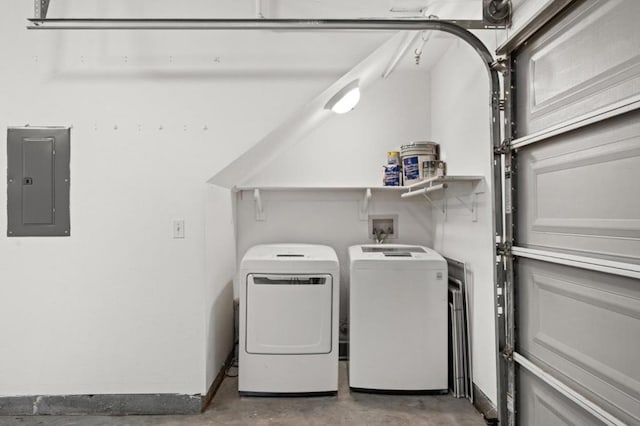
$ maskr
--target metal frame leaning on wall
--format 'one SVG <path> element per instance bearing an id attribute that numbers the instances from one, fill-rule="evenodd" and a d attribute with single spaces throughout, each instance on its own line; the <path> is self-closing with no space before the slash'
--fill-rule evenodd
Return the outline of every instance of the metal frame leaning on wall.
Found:
<path id="1" fill-rule="evenodd" d="M 493 174 L 491 184 L 494 196 L 493 211 L 493 232 L 495 237 L 494 254 L 495 261 L 494 280 L 494 292 L 496 327 L 496 338 L 498 401 L 498 415 L 501 423 L 506 425 L 508 409 L 506 402 L 507 392 L 514 392 L 510 370 L 514 364 L 501 355 L 510 351 L 509 338 L 505 333 L 510 330 L 512 317 L 505 318 L 505 298 L 512 298 L 505 283 L 510 272 L 507 260 L 510 252 L 508 244 L 512 237 L 504 234 L 502 185 L 503 171 L 503 154 L 508 163 L 509 155 L 501 139 L 501 111 L 506 103 L 501 97 L 499 72 L 508 72 L 503 62 L 497 62 L 487 47 L 468 29 L 501 29 L 506 27 L 510 18 L 511 2 L 507 0 L 483 0 L 483 20 L 393 19 L 169 19 L 148 19 L 46 18 L 50 0 L 34 0 L 34 18 L 28 19 L 28 29 L 34 30 L 270 30 L 313 31 L 349 30 L 416 31 L 442 31 L 462 39 L 476 51 L 485 65 L 489 76 L 490 89 L 489 96 L 491 112 L 490 131 L 493 154 Z"/>

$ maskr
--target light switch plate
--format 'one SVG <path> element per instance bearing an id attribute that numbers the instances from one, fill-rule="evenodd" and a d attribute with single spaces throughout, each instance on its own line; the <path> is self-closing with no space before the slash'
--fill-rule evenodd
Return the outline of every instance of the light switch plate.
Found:
<path id="1" fill-rule="evenodd" d="M 176 239 L 181 239 L 185 238 L 185 224 L 183 219 L 178 219 L 173 221 L 173 238 Z"/>

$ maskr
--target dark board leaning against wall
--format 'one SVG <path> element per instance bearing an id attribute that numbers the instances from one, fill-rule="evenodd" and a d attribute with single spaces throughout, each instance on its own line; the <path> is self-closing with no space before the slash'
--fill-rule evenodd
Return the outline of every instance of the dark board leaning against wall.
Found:
<path id="1" fill-rule="evenodd" d="M 70 129 L 61 127 L 22 127 L 7 129 L 7 237 L 30 236 L 70 236 L 69 194 L 70 180 Z"/>

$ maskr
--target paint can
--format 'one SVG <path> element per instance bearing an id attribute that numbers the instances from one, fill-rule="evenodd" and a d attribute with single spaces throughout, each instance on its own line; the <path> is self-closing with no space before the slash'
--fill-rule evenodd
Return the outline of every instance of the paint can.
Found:
<path id="1" fill-rule="evenodd" d="M 415 142 L 401 146 L 401 155 L 404 185 L 409 185 L 420 181 L 424 179 L 424 174 L 423 163 L 427 161 L 434 161 L 438 159 L 439 147 L 437 143 L 428 141 L 423 141 L 419 142 Z"/>
<path id="2" fill-rule="evenodd" d="M 391 152 L 387 152 L 387 164 L 390 165 L 400 165 L 400 153 L 397 151 L 389 151 Z"/>
<path id="3" fill-rule="evenodd" d="M 383 186 L 401 186 L 401 166 L 398 164 L 383 165 L 384 169 L 383 182 Z"/>

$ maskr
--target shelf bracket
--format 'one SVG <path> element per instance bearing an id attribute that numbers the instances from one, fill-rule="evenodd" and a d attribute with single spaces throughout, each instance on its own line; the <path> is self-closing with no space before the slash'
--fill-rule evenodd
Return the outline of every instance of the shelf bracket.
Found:
<path id="1" fill-rule="evenodd" d="M 367 188 L 365 191 L 361 207 L 360 206 L 359 217 L 361 221 L 367 221 L 368 219 L 370 204 L 372 196 L 371 188 Z"/>
<path id="2" fill-rule="evenodd" d="M 37 19 L 46 19 L 50 1 L 51 0 L 34 0 L 34 17 Z"/>
<path id="3" fill-rule="evenodd" d="M 254 191 L 255 214 L 255 220 L 258 221 L 265 221 L 265 215 L 262 200 L 261 193 L 260 191 L 257 187 Z"/>
<path id="4" fill-rule="evenodd" d="M 422 194 L 427 201 L 431 206 L 432 207 L 436 207 L 436 205 L 432 199 L 427 195 L 426 194 Z M 445 216 L 446 218 L 446 198 L 443 198 L 442 208 L 442 212 Z"/>
<path id="5" fill-rule="evenodd" d="M 477 222 L 478 221 L 477 212 L 477 193 L 473 192 L 475 193 L 470 194 L 470 198 L 469 202 L 467 202 L 459 196 L 455 196 L 456 199 L 466 208 L 471 212 L 473 222 Z"/>
<path id="6" fill-rule="evenodd" d="M 433 207 L 434 205 L 434 203 L 432 199 L 425 193 L 423 193 L 424 198 L 426 199 L 429 204 Z"/>

